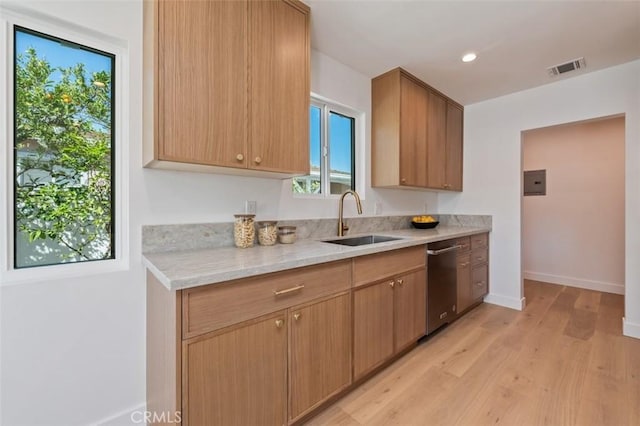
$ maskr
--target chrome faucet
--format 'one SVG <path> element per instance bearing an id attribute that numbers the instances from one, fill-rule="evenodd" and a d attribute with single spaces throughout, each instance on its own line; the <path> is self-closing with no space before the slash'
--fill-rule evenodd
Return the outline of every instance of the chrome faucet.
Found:
<path id="1" fill-rule="evenodd" d="M 348 231 L 349 227 L 344 223 L 343 218 L 343 209 L 344 199 L 347 194 L 351 194 L 355 197 L 358 214 L 362 214 L 362 208 L 361 201 L 359 195 L 354 190 L 348 190 L 342 194 L 339 201 L 339 207 L 338 230 L 338 236 L 344 236 L 344 232 Z"/>

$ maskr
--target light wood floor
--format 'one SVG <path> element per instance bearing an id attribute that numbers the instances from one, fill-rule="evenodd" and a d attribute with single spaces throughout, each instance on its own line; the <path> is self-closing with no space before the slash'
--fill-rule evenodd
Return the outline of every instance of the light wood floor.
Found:
<path id="1" fill-rule="evenodd" d="M 482 305 L 405 356 L 311 420 L 310 425 L 565 425 L 640 425 L 640 340 L 622 336 L 623 296 L 530 281 L 525 283 L 526 309 L 521 312 L 487 304 Z"/>

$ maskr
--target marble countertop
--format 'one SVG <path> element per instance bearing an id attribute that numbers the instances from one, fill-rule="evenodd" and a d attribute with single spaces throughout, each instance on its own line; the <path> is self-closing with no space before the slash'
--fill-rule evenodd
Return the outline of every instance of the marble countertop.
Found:
<path id="1" fill-rule="evenodd" d="M 408 229 L 370 233 L 371 234 L 398 237 L 399 240 L 353 247 L 334 244 L 312 239 L 302 239 L 293 244 L 277 244 L 273 246 L 264 246 L 256 245 L 252 248 L 242 249 L 231 247 L 157 253 L 147 253 L 143 255 L 143 263 L 168 290 L 176 290 L 216 283 L 263 274 L 361 256 L 481 233 L 491 231 L 486 227 L 439 226 L 435 229 L 426 230 Z M 343 238 L 359 236 L 355 234 Z"/>

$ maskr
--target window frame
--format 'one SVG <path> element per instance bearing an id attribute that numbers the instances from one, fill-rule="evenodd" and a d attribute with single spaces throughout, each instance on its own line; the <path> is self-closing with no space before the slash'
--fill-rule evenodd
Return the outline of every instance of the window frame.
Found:
<path id="1" fill-rule="evenodd" d="M 320 170 L 320 184 L 321 192 L 317 194 L 305 193 L 295 193 L 291 191 L 294 198 L 327 199 L 338 199 L 342 194 L 331 194 L 330 190 L 329 169 L 328 159 L 330 158 L 331 147 L 329 139 L 330 129 L 330 113 L 333 112 L 341 116 L 354 120 L 352 130 L 353 134 L 351 168 L 352 166 L 352 189 L 356 190 L 362 199 L 364 199 L 364 186 L 363 141 L 365 116 L 363 112 L 324 97 L 311 93 L 309 107 L 314 106 L 321 109 L 321 147 Z"/>
<path id="2" fill-rule="evenodd" d="M 117 240 L 114 230 L 117 225 L 115 214 L 116 210 L 115 190 L 116 186 L 115 159 L 118 150 L 116 146 L 115 133 L 120 124 L 116 122 L 117 102 L 116 94 L 113 89 L 111 95 L 110 134 L 110 148 L 111 154 L 109 159 L 110 167 L 110 205 L 111 211 L 110 215 L 111 229 L 109 233 L 110 243 L 110 257 L 106 259 L 92 259 L 79 262 L 60 262 L 18 266 L 18 232 L 15 217 L 17 217 L 17 202 L 16 195 L 18 186 L 17 177 L 18 149 L 13 150 L 13 195 L 12 199 L 13 211 L 13 256 L 12 269 L 36 268 L 61 264 L 91 262 L 116 259 Z M 18 65 L 18 56 L 16 50 L 18 33 L 26 34 L 58 43 L 68 43 L 75 48 L 110 58 L 111 64 L 110 70 L 112 88 L 119 84 L 115 75 L 116 61 L 115 54 L 103 51 L 66 39 L 59 38 L 17 25 L 12 25 L 13 50 L 12 67 L 14 73 Z M 17 99 L 17 81 L 14 74 L 12 81 L 13 86 L 12 117 L 14 130 L 19 118 L 15 107 Z M 12 140 L 14 148 L 17 146 L 16 132 L 14 131 Z"/>
<path id="3" fill-rule="evenodd" d="M 4 184 L 0 184 L 0 223 L 5 223 L 0 228 L 0 252 L 5 252 L 0 257 L 0 285 L 9 285 L 32 281 L 92 275 L 126 270 L 130 269 L 129 242 L 129 204 L 128 171 L 129 131 L 129 103 L 124 94 L 129 92 L 129 62 L 127 42 L 80 26 L 75 23 L 41 15 L 35 16 L 22 10 L 0 4 L 0 45 L 5 48 L 0 60 L 0 109 L 0 128 L 6 129 L 6 133 L 0 135 L 0 151 L 3 155 L 0 161 L 0 169 L 4 171 Z M 112 131 L 112 197 L 114 224 L 112 228 L 114 257 L 109 259 L 15 268 L 15 184 L 14 179 L 15 159 L 14 155 L 15 95 L 14 87 L 15 27 L 70 42 L 113 55 L 114 59 L 113 79 L 114 83 L 112 91 L 114 99 L 112 117 L 114 127 Z"/>

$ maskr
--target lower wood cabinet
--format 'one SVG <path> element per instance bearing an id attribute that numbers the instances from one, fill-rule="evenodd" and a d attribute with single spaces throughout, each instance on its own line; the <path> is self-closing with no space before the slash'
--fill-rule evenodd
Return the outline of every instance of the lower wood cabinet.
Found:
<path id="1" fill-rule="evenodd" d="M 354 379 L 358 379 L 382 364 L 394 355 L 417 341 L 421 337 L 426 334 L 426 271 L 423 269 L 384 280 L 378 283 L 356 289 L 353 294 L 354 300 Z"/>
<path id="2" fill-rule="evenodd" d="M 148 271 L 147 276 L 147 410 L 153 413 L 180 413 L 182 426 L 288 425 L 300 422 L 328 400 L 351 387 L 354 382 L 394 359 L 426 334 L 426 251 L 424 246 L 418 246 L 185 290 L 169 291 Z M 464 239 L 458 262 L 458 305 L 469 307 L 482 299 L 488 288 L 488 241 L 485 235 Z"/>
<path id="3" fill-rule="evenodd" d="M 307 413 L 329 397 L 347 387 L 351 382 L 351 347 L 352 343 L 351 322 L 351 299 L 348 293 L 305 306 L 296 307 L 289 309 L 289 420 L 294 420 Z"/>
<path id="4" fill-rule="evenodd" d="M 465 310 L 481 301 L 484 296 L 488 293 L 488 234 L 485 233 L 459 239 L 455 242 L 460 246 L 457 256 L 457 312 L 462 315 Z"/>
<path id="5" fill-rule="evenodd" d="M 286 312 L 282 312 L 261 319 L 240 324 L 227 331 L 185 341 L 183 359 L 183 395 L 182 420 L 184 425 L 241 425 L 260 424 L 279 425 L 286 424 L 287 400 L 287 339 Z"/>
<path id="6" fill-rule="evenodd" d="M 474 300 L 481 298 L 488 293 L 488 269 L 487 264 L 481 264 L 473 267 L 472 272 L 472 296 Z"/>
<path id="7" fill-rule="evenodd" d="M 458 313 L 462 312 L 472 305 L 474 301 L 474 298 L 472 294 L 470 254 L 468 251 L 465 253 L 459 253 L 457 257 L 457 303 L 456 310 Z"/>
<path id="8" fill-rule="evenodd" d="M 394 347 L 394 304 L 393 279 L 367 287 L 357 289 L 353 294 L 354 302 L 354 378 L 358 378 L 367 373 L 393 355 Z"/>
<path id="9" fill-rule="evenodd" d="M 394 289 L 394 308 L 395 314 L 394 321 L 395 343 L 394 345 L 396 352 L 401 350 L 414 343 L 421 337 L 426 334 L 426 271 L 423 269 L 412 273 L 401 276 L 396 282 Z"/>
<path id="10" fill-rule="evenodd" d="M 151 274 L 147 273 L 147 409 L 158 414 L 179 412 L 183 426 L 286 425 L 297 421 L 352 383 L 352 295 L 351 290 L 352 260 L 339 261 L 223 283 L 170 292 Z"/>
<path id="11" fill-rule="evenodd" d="M 349 292 L 337 296 L 294 307 L 254 320 L 247 321 L 220 331 L 187 340 L 183 345 L 183 425 L 280 425 L 289 423 L 306 414 L 328 398 L 351 384 L 351 300 Z"/>

